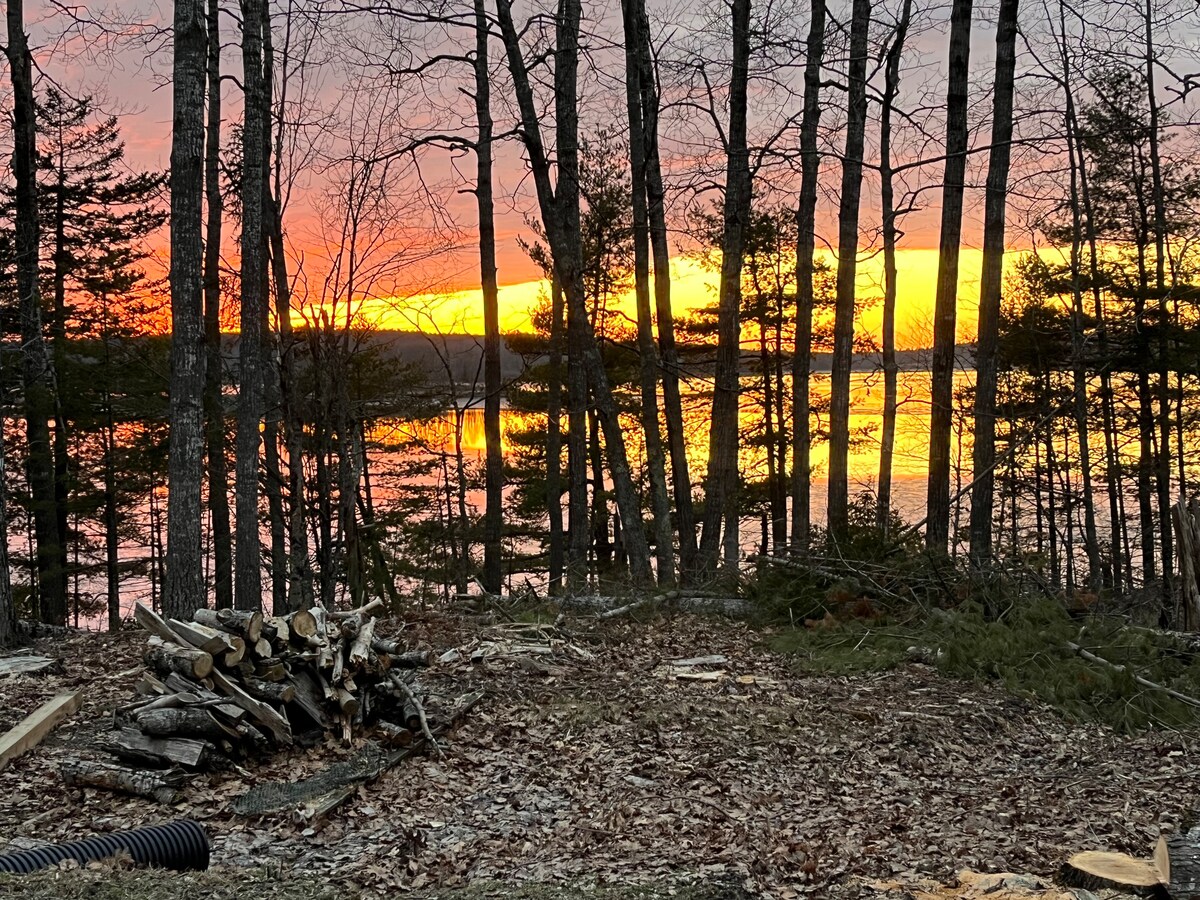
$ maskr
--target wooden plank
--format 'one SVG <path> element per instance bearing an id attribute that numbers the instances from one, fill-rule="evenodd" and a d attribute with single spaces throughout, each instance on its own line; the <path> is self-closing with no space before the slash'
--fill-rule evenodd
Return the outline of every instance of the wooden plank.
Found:
<path id="1" fill-rule="evenodd" d="M 23 674 L 31 674 L 38 673 L 51 668 L 58 664 L 58 660 L 42 656 L 24 655 L 0 658 L 0 677 Z"/>
<path id="2" fill-rule="evenodd" d="M 63 720 L 81 708 L 83 695 L 79 692 L 58 695 L 44 704 L 16 726 L 0 738 L 0 770 L 4 769 L 9 762 L 35 747 Z"/>

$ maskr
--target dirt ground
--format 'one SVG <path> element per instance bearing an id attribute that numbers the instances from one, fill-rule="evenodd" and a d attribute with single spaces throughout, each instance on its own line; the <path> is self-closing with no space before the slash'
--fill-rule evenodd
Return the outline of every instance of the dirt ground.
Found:
<path id="1" fill-rule="evenodd" d="M 407 761 L 370 784 L 324 822 L 299 822 L 286 815 L 244 820 L 227 811 L 228 802 L 257 781 L 303 777 L 352 751 L 335 742 L 286 752 L 251 770 L 196 776 L 176 807 L 61 785 L 56 772 L 63 759 L 96 756 L 113 708 L 132 699 L 144 635 L 86 635 L 39 648 L 64 658 L 65 675 L 0 679 L 0 731 L 56 692 L 83 691 L 85 707 L 41 746 L 0 772 L 0 844 L 61 840 L 185 816 L 202 821 L 212 835 L 215 872 L 315 879 L 335 896 L 380 895 L 493 896 L 559 884 L 607 890 L 668 884 L 724 885 L 714 896 L 860 898 L 903 895 L 884 886 L 953 881 L 959 869 L 1051 875 L 1070 852 L 1107 848 L 1146 856 L 1160 832 L 1188 813 L 1200 768 L 1195 737 L 1172 732 L 1127 738 L 1097 726 L 1068 724 L 1050 709 L 1007 695 L 998 686 L 955 683 L 918 664 L 893 673 L 853 678 L 807 678 L 765 647 L 762 634 L 740 625 L 679 618 L 606 625 L 575 619 L 551 656 L 498 655 L 473 664 L 468 655 L 434 666 L 425 679 L 487 689 L 487 697 L 445 743 L 446 755 Z M 452 617 L 424 616 L 406 624 L 410 643 L 437 651 L 476 646 L 487 626 Z M 667 661 L 716 654 L 727 662 L 684 671 L 717 672 L 699 680 L 682 679 Z"/>

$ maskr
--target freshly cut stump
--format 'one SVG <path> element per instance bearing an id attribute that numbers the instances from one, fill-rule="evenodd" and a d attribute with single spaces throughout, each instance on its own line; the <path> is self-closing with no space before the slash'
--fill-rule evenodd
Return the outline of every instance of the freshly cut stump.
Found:
<path id="1" fill-rule="evenodd" d="M 1059 882 L 1065 886 L 1090 890 L 1115 889 L 1164 900 L 1170 900 L 1170 894 L 1166 885 L 1167 878 L 1154 861 L 1138 859 L 1121 853 L 1101 851 L 1086 851 L 1074 855 L 1064 865 L 1059 874 Z"/>

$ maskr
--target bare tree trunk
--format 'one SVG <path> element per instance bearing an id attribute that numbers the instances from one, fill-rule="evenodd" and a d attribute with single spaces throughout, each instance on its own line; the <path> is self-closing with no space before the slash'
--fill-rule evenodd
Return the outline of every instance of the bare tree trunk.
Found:
<path id="1" fill-rule="evenodd" d="M 174 7 L 173 120 L 170 180 L 170 202 L 172 324 L 167 532 L 170 551 L 162 609 L 171 617 L 188 616 L 206 601 L 202 555 L 201 490 L 203 475 L 204 427 L 203 402 L 206 363 L 202 285 L 203 274 L 202 205 L 205 128 L 204 115 L 207 37 L 203 0 L 176 0 Z"/>
<path id="2" fill-rule="evenodd" d="M 650 298 L 650 260 L 647 179 L 641 74 L 638 48 L 642 44 L 638 0 L 626 0 L 622 3 L 625 38 L 627 111 L 628 115 L 633 217 L 634 261 L 638 343 L 641 374 L 641 417 L 644 434 L 653 513 L 658 584 L 666 585 L 674 582 L 673 541 L 663 444 L 660 430 L 658 408 L 658 382 L 659 360 L 654 338 Z"/>
<path id="3" fill-rule="evenodd" d="M 208 507 L 213 546 L 214 597 L 217 609 L 233 607 L 233 569 L 224 404 L 222 393 L 223 369 L 222 340 L 220 326 L 220 263 L 223 217 L 223 202 L 220 183 L 220 148 L 222 119 L 219 20 L 219 0 L 208 0 L 208 41 L 207 56 L 208 116 L 205 153 L 205 177 L 207 216 L 207 231 L 203 263 L 203 297 L 206 361 L 204 404 L 208 482 Z"/>
<path id="4" fill-rule="evenodd" d="M 473 61 L 475 85 L 475 108 L 478 131 L 476 145 L 477 174 L 476 197 L 478 210 L 481 277 L 485 324 L 484 377 L 485 399 L 484 418 L 486 453 L 485 469 L 486 497 L 484 525 L 484 558 L 482 582 L 485 589 L 494 594 L 500 594 L 502 582 L 503 455 L 501 425 L 501 384 L 500 333 L 492 177 L 492 156 L 493 124 L 490 105 L 490 79 L 488 50 L 489 28 L 485 0 L 474 0 L 476 50 Z"/>
<path id="5" fill-rule="evenodd" d="M 692 568 L 696 552 L 696 528 L 690 472 L 686 453 L 680 382 L 680 361 L 675 339 L 671 294 L 669 245 L 665 213 L 665 198 L 658 139 L 659 96 L 653 62 L 648 20 L 644 0 L 629 0 L 635 6 L 638 23 L 637 60 L 643 122 L 648 222 L 654 273 L 655 308 L 663 388 L 663 406 L 679 543 L 679 572 L 685 577 Z"/>
<path id="6" fill-rule="evenodd" d="M 848 529 L 848 464 L 850 399 L 854 328 L 858 238 L 866 108 L 867 38 L 871 13 L 870 0 L 853 0 L 851 24 L 845 155 L 843 159 L 835 308 L 834 340 L 830 394 L 829 478 L 827 504 L 828 529 L 835 539 L 843 537 Z"/>
<path id="7" fill-rule="evenodd" d="M 992 137 L 985 197 L 985 225 L 976 357 L 976 381 L 972 467 L 974 480 L 971 499 L 970 534 L 970 558 L 973 566 L 981 570 L 989 569 L 993 556 L 993 530 L 997 371 L 997 357 L 1005 243 L 1007 186 L 1011 155 L 1016 37 L 1019 0 L 1002 0 L 999 10 L 996 40 L 995 86 L 993 98 Z"/>
<path id="8" fill-rule="evenodd" d="M 821 115 L 820 90 L 827 8 L 825 0 L 811 0 L 804 80 L 804 97 L 800 132 L 801 184 L 797 216 L 796 288 L 797 293 L 795 341 L 792 372 L 793 405 L 792 472 L 792 544 L 795 552 L 807 552 L 811 537 L 811 479 L 810 380 L 812 347 L 813 285 L 815 238 L 815 215 L 819 182 L 820 156 L 817 142 Z"/>
<path id="9" fill-rule="evenodd" d="M 14 642 L 16 619 L 12 591 L 8 551 L 8 541 L 9 535 L 7 509 L 8 494 L 7 483 L 6 455 L 4 444 L 6 423 L 4 417 L 0 413 L 0 647 L 5 647 Z"/>
<path id="10" fill-rule="evenodd" d="M 529 154 L 545 228 L 568 307 L 568 332 L 575 318 L 579 356 L 572 366 L 582 363 L 604 432 L 614 490 L 623 524 L 632 578 L 636 583 L 649 583 L 653 577 L 637 493 L 634 487 L 618 413 L 596 339 L 587 322 L 582 279 L 578 170 L 578 138 L 577 79 L 579 22 L 581 14 L 579 0 L 561 0 L 557 31 L 557 61 L 555 75 L 558 169 L 557 192 L 551 185 L 549 164 L 541 139 L 539 120 L 509 0 L 498 0 L 498 13 L 523 126 L 523 138 Z"/>
<path id="11" fill-rule="evenodd" d="M 561 468 L 562 438 L 561 433 L 562 355 L 564 323 L 563 295 L 555 276 L 551 283 L 552 301 L 548 386 L 546 488 L 549 523 L 549 591 L 553 596 L 562 591 L 564 555 L 562 511 Z"/>
<path id="12" fill-rule="evenodd" d="M 726 532 L 737 534 L 739 501 L 738 468 L 739 433 L 741 280 L 746 230 L 750 224 L 751 184 L 747 138 L 747 112 L 750 0 L 733 0 L 731 5 L 733 45 L 729 105 L 729 119 L 725 149 L 727 162 L 721 246 L 721 273 L 718 306 L 718 336 L 707 477 L 705 484 L 705 515 L 696 566 L 698 575 L 711 576 L 716 570 L 723 520 Z M 725 565 L 737 565 L 735 540 L 732 559 L 728 540 L 725 544 Z"/>
<path id="13" fill-rule="evenodd" d="M 880 532 L 886 534 L 890 521 L 892 508 L 891 495 L 898 397 L 898 365 L 896 357 L 895 334 L 897 296 L 897 273 L 896 254 L 897 232 L 891 152 L 892 113 L 900 82 L 900 65 L 911 17 L 911 0 L 904 0 L 894 36 L 887 53 L 880 127 L 880 164 L 884 263 L 884 288 L 882 334 L 882 357 L 884 380 L 884 394 L 877 494 L 877 524 Z"/>
<path id="14" fill-rule="evenodd" d="M 1159 137 L 1160 121 L 1159 101 L 1155 92 L 1155 71 L 1158 64 L 1154 41 L 1153 0 L 1147 0 L 1144 7 L 1145 75 L 1149 117 L 1148 137 L 1153 191 L 1155 250 L 1155 291 L 1159 305 L 1158 339 L 1158 452 L 1155 460 L 1161 554 L 1161 570 L 1162 610 L 1168 610 L 1172 601 L 1174 564 L 1171 487 L 1171 436 L 1170 417 L 1171 397 L 1168 353 L 1169 303 L 1166 276 L 1168 226 Z M 1165 612 L 1160 618 L 1167 625 Z"/>
<path id="15" fill-rule="evenodd" d="M 275 63 L 269 7 L 265 1 L 262 5 L 263 102 L 262 197 L 260 245 L 262 249 L 261 271 L 263 284 L 262 307 L 262 368 L 264 408 L 263 443 L 263 489 L 267 499 L 270 540 L 270 577 L 273 614 L 280 615 L 288 611 L 289 563 L 280 445 L 282 410 L 280 357 L 277 353 L 276 336 L 270 320 L 270 225 L 274 206 L 271 186 L 272 120 Z"/>
<path id="16" fill-rule="evenodd" d="M 22 369 L 27 448 L 26 470 L 36 537 L 36 596 L 41 620 L 54 624 L 67 623 L 66 575 L 62 563 L 62 537 L 58 527 L 54 464 L 48 420 L 54 415 L 55 397 L 54 373 L 42 332 L 42 316 L 39 292 L 39 228 L 37 203 L 35 107 L 33 93 L 31 56 L 24 28 L 22 0 L 7 0 L 6 10 L 8 38 L 6 49 L 14 95 L 12 168 L 16 183 L 15 200 L 15 247 L 22 343 Z"/>
<path id="17" fill-rule="evenodd" d="M 935 552 L 946 553 L 949 534 L 950 510 L 950 458 L 954 392 L 958 275 L 968 134 L 967 109 L 972 0 L 952 0 L 947 96 L 946 155 L 943 183 L 938 275 L 935 301 L 931 389 L 930 441 L 927 498 L 926 546 Z"/>
<path id="18" fill-rule="evenodd" d="M 260 425 L 263 418 L 263 322 L 265 311 L 264 209 L 266 148 L 264 142 L 269 99 L 265 94 L 263 59 L 263 0 L 240 0 L 243 17 L 242 57 L 245 104 L 243 139 L 241 266 L 241 303 L 239 351 L 239 385 L 235 483 L 236 505 L 236 543 L 235 604 L 238 609 L 256 610 L 262 607 L 261 545 L 258 514 Z"/>
<path id="19" fill-rule="evenodd" d="M 1082 484 L 1085 550 L 1089 564 L 1088 587 L 1094 591 L 1100 587 L 1103 571 L 1096 524 L 1092 471 L 1086 363 L 1084 359 L 1084 314 L 1081 251 L 1084 238 L 1080 190 L 1082 157 L 1077 157 L 1075 150 L 1078 139 L 1075 129 L 1074 99 L 1070 91 L 1070 62 L 1066 47 L 1065 11 L 1060 6 L 1059 15 L 1063 44 L 1060 52 L 1065 90 L 1065 121 L 1069 158 L 1069 191 L 1072 225 L 1070 268 L 1072 279 L 1071 333 L 1072 347 L 1072 384 L 1077 441 L 1079 445 L 1079 468 Z M 1067 559 L 1072 565 L 1070 572 L 1072 584 L 1074 579 L 1073 553 Z"/>

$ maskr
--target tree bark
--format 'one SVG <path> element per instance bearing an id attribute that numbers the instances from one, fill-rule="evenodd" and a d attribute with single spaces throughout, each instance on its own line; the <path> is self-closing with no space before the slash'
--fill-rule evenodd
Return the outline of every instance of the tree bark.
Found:
<path id="1" fill-rule="evenodd" d="M 665 211 L 665 197 L 658 138 L 659 99 L 647 16 L 644 0 L 632 0 L 637 6 L 638 27 L 637 60 L 642 109 L 649 232 L 654 272 L 655 309 L 663 388 L 663 405 L 671 470 L 671 480 L 679 540 L 679 572 L 685 576 L 692 569 L 696 552 L 696 528 L 690 472 L 686 451 L 680 382 L 680 361 L 676 344 L 671 296 L 670 257 Z"/>
<path id="2" fill-rule="evenodd" d="M 648 196 L 642 87 L 638 48 L 643 44 L 640 33 L 642 15 L 638 0 L 624 0 L 622 7 L 625 37 L 627 111 L 628 115 L 633 219 L 634 260 L 637 331 L 641 380 L 641 416 L 645 442 L 653 514 L 658 584 L 665 585 L 674 582 L 674 552 L 663 443 L 660 430 L 658 406 L 658 384 L 659 360 L 654 338 L 650 298 L 650 261 Z"/>
<path id="3" fill-rule="evenodd" d="M 4 419 L 0 414 L 0 649 L 14 643 L 16 620 L 12 591 L 8 552 L 8 541 L 9 537 L 7 507 L 8 498 L 6 460 L 4 445 L 5 424 Z"/>
<path id="4" fill-rule="evenodd" d="M 797 215 L 796 287 L 797 294 L 795 342 L 792 372 L 793 407 L 792 468 L 792 544 L 795 551 L 807 552 L 811 535 L 811 479 L 810 381 L 812 348 L 813 284 L 815 241 L 815 215 L 819 182 L 820 157 L 817 142 L 821 115 L 820 90 L 827 8 L 825 0 L 811 0 L 800 139 L 801 165 L 801 184 Z"/>
<path id="5" fill-rule="evenodd" d="M 173 120 L 170 189 L 172 333 L 170 407 L 170 445 L 168 465 L 168 542 L 170 553 L 163 607 L 169 615 L 183 617 L 205 602 L 201 520 L 201 486 L 203 474 L 204 428 L 203 401 L 206 365 L 202 287 L 202 203 L 205 129 L 204 114 L 207 37 L 203 0 L 176 0 L 174 7 Z"/>
<path id="6" fill-rule="evenodd" d="M 729 94 L 729 122 L 725 150 L 727 159 L 721 247 L 721 274 L 718 304 L 718 338 L 705 496 L 705 513 L 696 569 L 701 577 L 715 574 L 722 527 L 735 537 L 732 548 L 728 539 L 725 543 L 725 563 L 736 572 L 739 501 L 739 436 L 741 279 L 746 231 L 750 222 L 751 184 L 747 138 L 747 115 L 750 30 L 750 0 L 733 0 L 731 6 L 733 43 L 731 79 Z"/>
<path id="7" fill-rule="evenodd" d="M 239 386 L 235 484 L 236 506 L 236 543 L 235 606 L 246 611 L 262 608 L 261 546 L 258 515 L 260 426 L 263 416 L 263 334 L 265 273 L 263 211 L 265 159 L 265 119 L 269 101 L 265 94 L 263 59 L 263 0 L 241 0 L 243 23 L 242 49 L 245 102 L 243 137 L 240 336 L 239 341 Z"/>
<path id="8" fill-rule="evenodd" d="M 882 534 L 886 534 L 890 523 L 892 510 L 891 493 L 898 396 L 898 368 L 895 343 L 896 308 L 898 296 L 896 250 L 898 231 L 896 222 L 891 145 L 892 114 L 900 82 L 900 65 L 911 17 L 912 0 L 904 0 L 896 30 L 887 53 L 880 127 L 880 164 L 884 269 L 884 289 L 882 331 L 882 357 L 884 380 L 884 393 L 881 442 L 877 492 L 877 526 Z"/>
<path id="9" fill-rule="evenodd" d="M 637 492 L 633 485 L 622 429 L 595 335 L 588 324 L 584 298 L 579 214 L 577 74 L 579 21 L 581 14 L 579 0 L 561 0 L 557 30 L 557 61 L 555 77 L 558 165 L 558 191 L 551 186 L 549 163 L 542 143 L 538 115 L 509 0 L 498 0 L 498 14 L 521 117 L 524 141 L 529 154 L 545 230 L 551 245 L 555 268 L 567 299 L 569 335 L 574 318 L 579 355 L 573 361 L 586 375 L 606 439 L 610 471 L 623 524 L 633 581 L 647 584 L 653 578 Z M 573 548 L 579 535 L 573 515 L 571 524 Z"/>
<path id="10" fill-rule="evenodd" d="M 220 183 L 220 147 L 222 122 L 219 14 L 219 0 L 208 0 L 208 39 L 207 58 L 208 114 L 204 163 L 207 213 L 207 230 L 203 263 L 203 308 L 206 354 L 204 401 L 206 453 L 207 457 L 209 518 L 213 544 L 213 589 L 217 608 L 233 607 L 233 568 L 224 405 L 222 393 L 223 359 L 220 323 L 220 261 L 223 225 L 223 201 Z"/>
<path id="11" fill-rule="evenodd" d="M 952 7 L 948 75 L 946 133 L 938 275 L 935 301 L 931 388 L 930 444 L 927 491 L 926 546 L 937 553 L 946 553 L 949 536 L 951 443 L 955 365 L 958 273 L 968 134 L 967 109 L 972 0 L 954 0 Z"/>
<path id="12" fill-rule="evenodd" d="M 979 571 L 989 569 L 993 556 L 993 520 L 998 347 L 1005 241 L 1007 186 L 1011 155 L 1016 37 L 1019 0 L 1001 0 L 997 25 L 995 79 L 992 120 L 992 136 L 985 196 L 985 219 L 976 358 L 976 383 L 972 461 L 974 482 L 971 499 L 970 534 L 970 560 Z"/>
<path id="13" fill-rule="evenodd" d="M 476 50 L 473 62 L 475 89 L 475 108 L 477 124 L 476 157 L 477 164 L 476 195 L 479 226 L 479 247 L 485 330 L 484 351 L 484 421 L 486 450 L 485 471 L 486 494 L 484 524 L 484 557 L 482 583 L 486 591 L 498 595 L 502 587 L 502 537 L 504 469 L 501 424 L 501 341 L 499 315 L 492 172 L 493 160 L 493 123 L 491 111 L 488 45 L 489 31 L 485 0 L 474 0 Z"/>
<path id="14" fill-rule="evenodd" d="M 547 428 L 546 496 L 549 521 L 549 591 L 553 596 L 561 592 L 563 580 L 564 552 L 562 512 L 561 459 L 562 352 L 564 323 L 563 295 L 555 276 L 551 284 L 551 325 L 549 353 Z"/>
<path id="15" fill-rule="evenodd" d="M 61 562 L 62 537 L 59 531 L 56 509 L 55 471 L 48 423 L 54 412 L 54 371 L 44 343 L 39 286 L 39 228 L 37 202 L 35 106 L 32 79 L 32 60 L 24 28 L 22 0 L 7 0 L 6 11 L 8 38 L 6 49 L 14 95 L 12 164 L 15 182 L 15 248 L 22 344 L 22 370 L 27 448 L 26 474 L 31 495 L 32 515 L 36 540 L 36 569 L 35 595 L 41 619 L 49 624 L 65 624 L 67 616 L 66 577 Z"/>
<path id="16" fill-rule="evenodd" d="M 827 501 L 827 523 L 830 534 L 836 539 L 844 537 L 848 528 L 848 466 L 851 375 L 853 348 L 862 164 L 867 103 L 866 94 L 867 39 L 871 14 L 870 0 L 854 0 L 851 19 L 847 125 L 842 172 L 833 352 L 830 393 L 829 475 Z"/>

